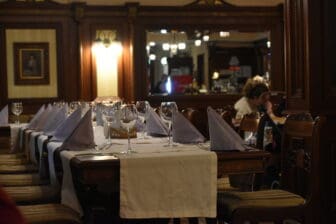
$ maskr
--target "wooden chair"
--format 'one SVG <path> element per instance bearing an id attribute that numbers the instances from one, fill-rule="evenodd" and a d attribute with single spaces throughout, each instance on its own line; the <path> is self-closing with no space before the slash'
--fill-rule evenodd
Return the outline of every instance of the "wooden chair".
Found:
<path id="1" fill-rule="evenodd" d="M 289 116 L 284 126 L 282 153 L 282 162 L 281 185 L 282 190 L 267 190 L 252 192 L 219 192 L 217 202 L 217 219 L 219 223 L 227 222 L 236 224 L 245 223 L 256 223 L 267 222 L 279 224 L 286 220 L 294 220 L 303 223 L 307 222 L 304 211 L 308 208 L 311 209 L 315 202 L 319 200 L 316 195 L 319 191 L 319 177 L 320 142 L 322 127 L 325 122 L 325 117 L 320 117 L 312 121 L 306 116 Z M 208 219 L 209 223 L 213 221 Z"/>
<path id="2" fill-rule="evenodd" d="M 205 138 L 209 139 L 208 124 L 207 119 L 207 115 L 205 111 L 201 111 L 193 108 L 187 108 L 182 110 L 182 114 L 196 127 Z"/>
<path id="3" fill-rule="evenodd" d="M 248 114 L 243 117 L 238 128 L 238 131 L 241 136 L 244 137 L 244 133 L 246 132 L 250 132 L 257 133 L 259 125 L 259 117 L 257 114 L 251 113 L 253 114 Z"/>

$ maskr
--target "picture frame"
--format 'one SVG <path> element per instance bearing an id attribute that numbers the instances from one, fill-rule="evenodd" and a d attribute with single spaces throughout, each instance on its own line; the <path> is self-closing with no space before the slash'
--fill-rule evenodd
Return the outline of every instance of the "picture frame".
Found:
<path id="1" fill-rule="evenodd" d="M 47 85 L 50 83 L 49 72 L 49 42 L 34 42 L 30 43 L 16 42 L 13 43 L 14 57 L 14 78 L 15 76 L 14 83 L 16 85 Z"/>

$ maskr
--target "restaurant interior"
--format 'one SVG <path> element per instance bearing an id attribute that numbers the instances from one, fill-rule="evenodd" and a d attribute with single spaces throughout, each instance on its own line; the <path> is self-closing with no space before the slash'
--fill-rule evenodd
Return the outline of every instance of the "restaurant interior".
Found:
<path id="1" fill-rule="evenodd" d="M 331 0 L 172 0 L 166 1 L 144 0 L 129 1 L 125 0 L 0 0 L 0 131 L 0 223 L 56 223 L 93 224 L 100 223 L 239 224 L 271 223 L 278 224 L 308 224 L 335 223 L 336 216 L 336 139 L 333 134 L 336 126 L 336 70 L 332 59 L 336 48 L 335 16 L 336 2 Z"/>

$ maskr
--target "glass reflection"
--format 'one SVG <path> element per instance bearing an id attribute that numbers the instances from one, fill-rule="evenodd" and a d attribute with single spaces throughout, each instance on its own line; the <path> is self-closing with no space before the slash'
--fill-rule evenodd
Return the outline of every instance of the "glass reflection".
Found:
<path id="1" fill-rule="evenodd" d="M 150 79 L 150 95 L 165 94 L 184 94 L 235 93 L 240 93 L 241 89 L 248 78 L 257 75 L 263 76 L 268 81 L 271 74 L 271 53 L 270 32 L 250 32 L 228 31 L 219 30 L 215 31 L 203 30 L 195 30 L 191 31 L 183 30 L 167 30 L 163 32 L 159 30 L 150 30 L 146 32 L 147 38 L 146 46 L 148 65 L 147 69 Z"/>

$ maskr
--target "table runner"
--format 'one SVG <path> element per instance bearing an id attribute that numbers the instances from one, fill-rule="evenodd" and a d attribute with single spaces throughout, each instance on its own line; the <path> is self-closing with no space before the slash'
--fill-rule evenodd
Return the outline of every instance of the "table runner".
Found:
<path id="1" fill-rule="evenodd" d="M 150 144 L 142 143 L 139 139 L 137 144 L 133 144 L 134 149 L 139 153 L 128 155 L 116 154 L 120 159 L 121 170 L 120 175 L 120 216 L 126 218 L 177 217 L 215 217 L 216 213 L 216 201 L 217 159 L 215 153 L 199 149 L 199 147 L 194 145 L 179 145 L 178 147 L 170 148 L 164 147 L 162 143 Z M 100 151 L 91 150 L 85 151 L 63 151 L 61 155 L 63 168 L 64 170 L 62 188 L 62 203 L 71 207 L 82 214 L 82 210 L 78 201 L 74 188 L 72 180 L 72 175 L 70 171 L 70 159 L 77 155 L 91 153 L 116 153 L 126 150 L 127 146 L 115 144 L 106 150 Z M 142 178 L 141 185 L 137 186 Z"/>

